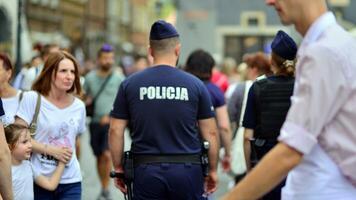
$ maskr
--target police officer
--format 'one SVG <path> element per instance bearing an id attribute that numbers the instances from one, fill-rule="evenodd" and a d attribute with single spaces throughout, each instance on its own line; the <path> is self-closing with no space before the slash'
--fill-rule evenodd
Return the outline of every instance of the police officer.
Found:
<path id="1" fill-rule="evenodd" d="M 281 127 L 285 119 L 291 103 L 290 99 L 293 93 L 294 81 L 295 58 L 297 51 L 297 46 L 293 40 L 284 31 L 279 31 L 271 44 L 272 50 L 271 60 L 273 75 L 263 78 L 259 78 L 254 82 L 249 91 L 243 125 L 245 128 L 245 146 L 244 144 L 247 162 L 247 166 L 250 166 L 250 162 L 248 158 L 250 158 L 250 141 L 252 138 L 252 151 L 255 157 L 254 161 L 258 161 L 262 159 L 262 157 L 278 143 L 277 138 L 279 135 Z M 280 199 L 281 187 L 285 184 L 283 182 L 269 193 L 262 198 L 265 200 L 269 199 L 273 200 Z"/>
<path id="2" fill-rule="evenodd" d="M 148 52 L 153 58 L 153 66 L 132 75 L 121 84 L 112 110 L 109 134 L 109 144 L 114 166 L 116 172 L 123 172 L 123 161 L 124 131 L 127 126 L 131 127 L 132 144 L 131 149 L 134 164 L 133 199 L 206 199 L 206 195 L 215 191 L 217 186 L 217 176 L 216 172 L 217 158 L 217 130 L 208 93 L 203 83 L 194 76 L 175 68 L 180 52 L 179 34 L 172 25 L 162 20 L 158 20 L 152 25 L 150 33 L 150 46 Z M 200 157 L 202 140 L 210 141 L 210 148 L 208 154 L 210 171 L 204 179 Z M 126 193 L 127 189 L 122 180 L 116 179 L 115 184 L 122 192 Z M 204 181 L 206 186 L 204 192 Z"/>

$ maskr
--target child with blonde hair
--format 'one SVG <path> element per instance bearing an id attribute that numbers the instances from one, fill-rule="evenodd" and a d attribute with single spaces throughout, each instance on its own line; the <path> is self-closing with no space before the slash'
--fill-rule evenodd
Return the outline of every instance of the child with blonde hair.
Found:
<path id="1" fill-rule="evenodd" d="M 59 161 L 56 169 L 51 177 L 47 177 L 36 172 L 32 166 L 31 162 L 28 159 L 30 158 L 32 150 L 31 137 L 28 127 L 18 124 L 9 124 L 5 129 L 5 134 L 7 143 L 11 152 L 12 162 L 12 181 L 14 197 L 15 200 L 26 199 L 30 200 L 34 199 L 33 186 L 34 182 L 38 185 L 48 190 L 52 191 L 56 189 L 59 183 L 60 179 L 65 167 L 65 163 Z"/>

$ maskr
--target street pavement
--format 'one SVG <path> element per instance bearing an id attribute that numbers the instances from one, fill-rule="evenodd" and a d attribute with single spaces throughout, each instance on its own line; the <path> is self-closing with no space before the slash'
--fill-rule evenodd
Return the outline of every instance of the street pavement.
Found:
<path id="1" fill-rule="evenodd" d="M 83 177 L 82 188 L 83 189 L 82 198 L 84 200 L 96 200 L 101 190 L 100 182 L 97 174 L 95 157 L 92 152 L 89 141 L 89 133 L 87 132 L 81 136 L 81 150 L 80 163 Z M 210 200 L 217 199 L 223 195 L 228 189 L 230 183 L 231 188 L 232 178 L 226 174 L 221 171 L 220 167 L 218 171 L 219 181 L 219 187 L 217 191 L 209 198 Z M 124 200 L 124 196 L 122 194 L 114 185 L 111 180 L 110 187 L 110 191 L 114 200 Z M 126 132 L 125 139 L 125 150 L 129 149 L 131 141 Z"/>

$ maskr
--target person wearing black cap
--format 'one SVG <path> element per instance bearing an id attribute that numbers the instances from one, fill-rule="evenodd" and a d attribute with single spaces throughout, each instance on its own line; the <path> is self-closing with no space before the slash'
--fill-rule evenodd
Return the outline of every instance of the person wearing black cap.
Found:
<path id="1" fill-rule="evenodd" d="M 294 79 L 295 59 L 297 51 L 297 46 L 293 40 L 284 31 L 279 31 L 275 37 L 271 45 L 272 49 L 271 62 L 273 75 L 263 78 L 258 79 L 254 82 L 249 91 L 245 113 L 242 126 L 245 128 L 244 138 L 245 137 L 244 143 L 246 163 L 248 167 L 253 166 L 270 150 L 278 143 L 277 138 L 279 136 L 281 127 L 285 119 L 291 103 L 290 97 L 293 95 Z M 266 200 L 275 200 L 280 199 L 281 189 L 285 183 L 283 182 L 261 199 Z M 253 156 L 251 157 L 251 151 Z"/>
<path id="2" fill-rule="evenodd" d="M 122 159 L 124 155 L 123 148 L 124 144 L 124 131 L 126 127 L 130 126 L 132 140 L 131 151 L 133 155 L 134 174 L 133 183 L 133 199 L 207 199 L 207 195 L 215 191 L 217 187 L 217 130 L 211 103 L 208 92 L 202 82 L 194 76 L 176 68 L 176 64 L 180 53 L 179 34 L 171 24 L 159 19 L 151 27 L 148 53 L 153 57 L 153 65 L 130 76 L 121 84 L 111 112 L 109 143 L 115 171 L 119 173 L 124 171 Z M 210 171 L 204 179 L 200 157 L 202 149 L 202 139 L 211 143 L 208 152 Z M 116 185 L 122 192 L 126 193 L 127 189 L 122 180 L 115 178 Z"/>

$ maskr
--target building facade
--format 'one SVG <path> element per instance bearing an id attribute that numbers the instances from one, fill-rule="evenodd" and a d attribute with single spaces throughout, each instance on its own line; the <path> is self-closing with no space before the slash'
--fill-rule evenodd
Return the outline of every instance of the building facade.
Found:
<path id="1" fill-rule="evenodd" d="M 198 48 L 202 48 L 212 53 L 218 62 L 225 57 L 233 57 L 238 63 L 242 61 L 242 56 L 246 53 L 259 51 L 270 52 L 270 44 L 274 36 L 278 30 L 283 30 L 290 34 L 297 41 L 301 40 L 300 35 L 291 27 L 284 26 L 280 23 L 278 15 L 273 8 L 266 6 L 264 1 L 258 0 L 192 0 L 188 1 L 182 0 L 176 0 L 175 3 L 177 7 L 177 27 L 181 33 L 182 45 L 182 62 L 186 59 L 190 52 Z M 356 19 L 356 14 L 354 11 L 356 8 L 356 1 L 350 0 L 328 0 L 329 7 L 338 17 L 339 22 L 347 29 L 355 27 Z"/>
<path id="2" fill-rule="evenodd" d="M 0 26 L 2 30 L 0 36 L 0 51 L 10 53 L 8 54 L 14 55 L 15 53 L 15 48 L 13 48 L 16 44 L 16 39 L 17 23 L 14 23 L 14 21 L 17 21 L 17 12 L 18 10 L 17 1 L 12 1 L 0 0 Z"/>

